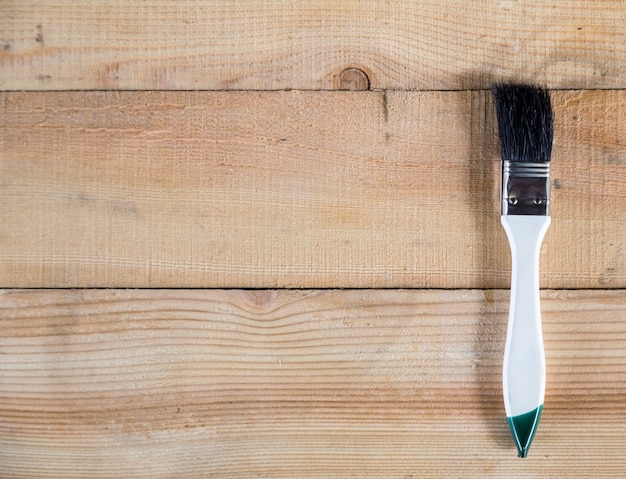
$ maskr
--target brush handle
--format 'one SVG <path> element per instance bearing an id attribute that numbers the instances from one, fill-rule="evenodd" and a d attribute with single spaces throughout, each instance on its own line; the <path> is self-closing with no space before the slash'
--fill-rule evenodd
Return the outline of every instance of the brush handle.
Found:
<path id="1" fill-rule="evenodd" d="M 550 216 L 507 215 L 500 218 L 508 237 L 511 249 L 512 263 L 511 293 L 508 326 L 503 367 L 503 386 L 504 400 L 507 416 L 511 418 L 526 414 L 542 407 L 545 393 L 545 357 L 543 344 L 539 290 L 539 257 L 542 241 L 550 222 Z"/>

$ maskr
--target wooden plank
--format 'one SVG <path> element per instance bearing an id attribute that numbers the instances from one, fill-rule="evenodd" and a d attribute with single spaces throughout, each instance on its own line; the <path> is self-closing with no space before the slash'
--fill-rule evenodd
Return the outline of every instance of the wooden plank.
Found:
<path id="1" fill-rule="evenodd" d="M 110 92 L 3 93 L 0 97 L 0 285 L 7 287 L 368 287 L 509 288 L 509 247 L 499 222 L 499 150 L 492 101 L 488 91 L 469 92 Z M 626 286 L 626 154 L 622 143 L 625 136 L 626 91 L 574 91 L 554 93 L 556 132 L 553 162 L 553 223 L 541 253 L 543 288 L 622 288 Z"/>
<path id="2" fill-rule="evenodd" d="M 607 0 L 572 0 L 546 3 L 534 0 L 504 1 L 459 0 L 444 2 L 437 0 L 388 1 L 376 0 L 335 2 L 326 0 L 299 2 L 276 0 L 250 0 L 237 2 L 181 0 L 115 1 L 100 2 L 68 0 L 24 0 L 0 2 L 0 90 L 128 89 L 253 89 L 337 89 L 351 84 L 351 69 L 360 69 L 368 79 L 358 85 L 378 89 L 472 89 L 488 87 L 493 80 L 514 78 L 542 82 L 554 88 L 624 88 L 626 84 L 626 39 L 624 35 L 626 8 L 623 2 Z"/>
<path id="3" fill-rule="evenodd" d="M 626 291 L 543 291 L 542 299 L 548 378 L 544 416 L 528 460 L 517 459 L 504 414 L 500 379 L 508 300 L 507 291 L 441 291 L 345 290 L 341 291 L 101 290 L 12 291 L 0 294 L 0 476 L 14 478 L 92 477 L 181 478 L 203 477 L 344 478 L 352 477 L 577 478 L 621 478 L 626 468 L 626 374 Z"/>

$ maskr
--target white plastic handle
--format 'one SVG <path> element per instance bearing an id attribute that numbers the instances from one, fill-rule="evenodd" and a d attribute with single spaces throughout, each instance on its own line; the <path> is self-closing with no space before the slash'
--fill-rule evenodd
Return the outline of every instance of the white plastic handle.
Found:
<path id="1" fill-rule="evenodd" d="M 550 216 L 509 215 L 500 217 L 502 224 L 507 234 L 511 248 L 512 264 L 511 292 L 509 316 L 503 368 L 503 388 L 505 408 L 508 417 L 517 416 L 527 413 L 543 405 L 545 390 L 545 356 L 543 344 L 539 290 L 539 257 L 542 241 L 550 223 Z"/>

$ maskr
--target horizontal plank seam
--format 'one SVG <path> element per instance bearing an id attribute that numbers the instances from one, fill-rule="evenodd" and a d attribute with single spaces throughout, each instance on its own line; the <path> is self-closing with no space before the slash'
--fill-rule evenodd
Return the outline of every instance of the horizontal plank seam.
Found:
<path id="1" fill-rule="evenodd" d="M 182 93 L 261 93 L 284 92 L 331 93 L 363 93 L 367 92 L 382 93 L 386 92 L 399 93 L 429 93 L 462 92 L 490 92 L 489 88 L 441 89 L 396 89 L 392 88 L 382 89 L 375 88 L 366 90 L 328 89 L 312 89 L 290 88 L 284 88 L 282 89 L 232 89 L 228 90 L 220 89 L 61 89 L 39 90 L 9 89 L 0 89 L 0 93 L 30 93 L 34 94 L 49 93 L 81 93 L 132 92 L 159 92 Z M 559 92 L 590 91 L 598 92 L 607 91 L 626 91 L 626 88 L 553 88 L 548 85 L 547 88 L 551 91 Z"/>
<path id="2" fill-rule="evenodd" d="M 270 287 L 260 287 L 256 288 L 244 287 L 126 287 L 119 287 L 113 286 L 97 287 L 82 286 L 78 287 L 6 287 L 0 285 L 0 292 L 29 291 L 73 291 L 106 290 L 133 291 L 395 291 L 505 291 L 511 288 L 448 288 L 392 287 L 348 287 L 344 288 L 338 287 L 282 287 L 278 288 Z M 550 292 L 555 291 L 626 291 L 626 288 L 616 287 L 612 288 L 590 287 L 582 287 L 578 288 L 540 288 L 540 291 Z"/>

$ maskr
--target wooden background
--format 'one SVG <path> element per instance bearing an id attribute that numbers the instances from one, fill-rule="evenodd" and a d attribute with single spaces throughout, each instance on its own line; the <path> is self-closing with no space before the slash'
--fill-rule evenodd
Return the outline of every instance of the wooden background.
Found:
<path id="1" fill-rule="evenodd" d="M 239 478 L 500 478 L 624 477 L 626 473 L 626 37 L 626 5 L 619 1 L 355 1 L 56 1 L 0 1 L 0 308 L 0 478 L 226 477 Z M 553 163 L 553 221 L 542 250 L 542 302 L 548 373 L 547 395 L 541 425 L 528 459 L 518 460 L 504 415 L 500 377 L 507 314 L 510 256 L 498 213 L 499 149 L 490 84 L 502 80 L 540 82 L 552 89 L 556 123 Z"/>

